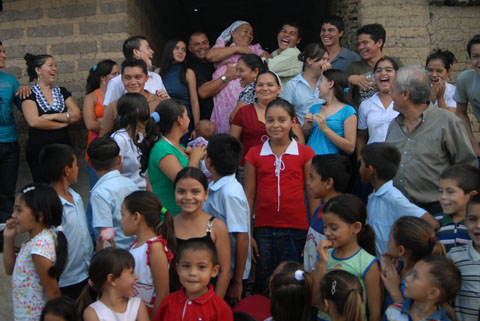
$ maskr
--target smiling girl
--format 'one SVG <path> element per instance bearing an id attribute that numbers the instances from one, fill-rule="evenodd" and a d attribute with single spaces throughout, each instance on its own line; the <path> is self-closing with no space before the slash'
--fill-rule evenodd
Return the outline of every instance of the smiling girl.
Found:
<path id="1" fill-rule="evenodd" d="M 427 56 L 425 69 L 427 70 L 431 83 L 431 91 L 430 100 L 434 105 L 452 112 L 456 113 L 456 102 L 453 98 L 456 87 L 446 81 L 447 78 L 451 72 L 451 68 L 455 59 L 454 54 L 448 50 L 435 49 L 428 57 Z"/>

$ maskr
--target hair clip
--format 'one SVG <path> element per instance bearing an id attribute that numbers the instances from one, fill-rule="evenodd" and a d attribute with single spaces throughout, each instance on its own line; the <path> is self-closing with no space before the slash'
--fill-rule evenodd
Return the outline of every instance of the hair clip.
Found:
<path id="1" fill-rule="evenodd" d="M 158 112 L 154 112 L 149 116 L 156 122 L 154 123 L 159 123 L 161 118 L 160 117 L 159 113 Z"/>
<path id="2" fill-rule="evenodd" d="M 345 87 L 347 88 L 344 88 L 344 93 L 348 93 L 349 91 L 349 87 Z"/>
<path id="3" fill-rule="evenodd" d="M 296 280 L 299 281 L 305 280 L 304 279 L 304 271 L 302 270 L 296 270 L 294 275 Z"/>
<path id="4" fill-rule="evenodd" d="M 31 187 L 24 188 L 22 191 L 23 194 L 25 194 L 31 191 L 35 190 L 35 186 L 29 186 Z"/>
<path id="5" fill-rule="evenodd" d="M 161 211 L 161 215 L 165 215 L 165 214 L 167 211 L 168 210 L 164 207 L 162 207 Z"/>
<path id="6" fill-rule="evenodd" d="M 62 225 L 60 225 L 56 227 L 57 234 L 59 232 L 63 232 L 63 229 Z"/>
<path id="7" fill-rule="evenodd" d="M 331 292 L 332 297 L 334 294 L 335 294 L 336 290 L 337 281 L 335 279 L 332 283 Z"/>
<path id="8" fill-rule="evenodd" d="M 98 65 L 94 65 L 92 68 L 93 71 L 96 71 L 98 67 Z"/>

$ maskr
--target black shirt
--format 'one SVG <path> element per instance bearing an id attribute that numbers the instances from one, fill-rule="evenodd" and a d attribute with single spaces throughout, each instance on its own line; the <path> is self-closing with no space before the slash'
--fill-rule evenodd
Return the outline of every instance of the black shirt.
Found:
<path id="1" fill-rule="evenodd" d="M 189 67 L 194 71 L 196 78 L 197 85 L 197 89 L 203 84 L 207 82 L 212 80 L 212 75 L 215 71 L 213 63 L 206 61 L 205 62 L 200 60 L 191 54 L 189 57 Z M 213 97 L 209 97 L 203 100 L 199 95 L 200 119 L 208 119 L 209 121 L 214 106 Z"/>

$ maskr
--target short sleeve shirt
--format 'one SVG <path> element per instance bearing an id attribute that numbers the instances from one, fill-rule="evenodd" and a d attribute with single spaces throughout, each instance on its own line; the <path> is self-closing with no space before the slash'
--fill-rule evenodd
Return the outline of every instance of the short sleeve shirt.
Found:
<path id="1" fill-rule="evenodd" d="M 20 106 L 19 100 L 15 94 L 18 90 L 19 85 L 17 79 L 12 75 L 4 72 L 0 72 L 0 139 L 0 143 L 11 142 L 15 142 L 18 138 L 15 121 L 13 107 L 13 102 Z"/>
<path id="2" fill-rule="evenodd" d="M 478 121 L 480 121 L 480 75 L 474 70 L 466 70 L 461 73 L 457 78 L 456 86 L 456 90 L 454 95 L 454 99 L 457 103 L 461 103 L 465 104 L 469 102 L 473 106 L 473 111 Z"/>
<path id="3" fill-rule="evenodd" d="M 374 94 L 374 95 L 360 104 L 358 112 L 358 129 L 363 130 L 368 130 L 368 144 L 376 142 L 385 142 L 386 137 L 390 123 L 399 113 L 393 109 L 393 101 L 386 109 L 383 105 L 377 93 Z"/>
<path id="4" fill-rule="evenodd" d="M 447 253 L 454 247 L 465 245 L 471 242 L 471 239 L 468 233 L 467 227 L 465 225 L 464 219 L 458 222 L 454 222 L 451 216 L 447 214 L 442 213 L 434 216 L 440 222 L 440 228 L 435 232 L 439 240 L 445 247 Z"/>

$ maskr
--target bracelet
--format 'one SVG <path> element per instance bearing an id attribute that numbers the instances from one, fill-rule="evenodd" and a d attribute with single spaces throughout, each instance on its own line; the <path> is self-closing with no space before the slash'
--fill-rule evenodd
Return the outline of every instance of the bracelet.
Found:
<path id="1" fill-rule="evenodd" d="M 71 118 L 71 116 L 69 112 L 67 110 L 66 115 L 66 123 L 69 123 Z"/>

